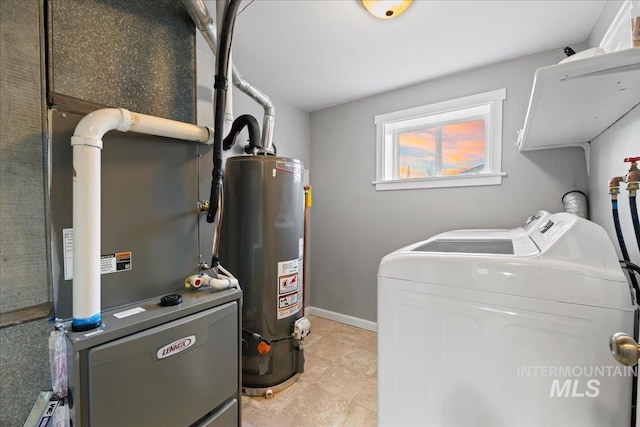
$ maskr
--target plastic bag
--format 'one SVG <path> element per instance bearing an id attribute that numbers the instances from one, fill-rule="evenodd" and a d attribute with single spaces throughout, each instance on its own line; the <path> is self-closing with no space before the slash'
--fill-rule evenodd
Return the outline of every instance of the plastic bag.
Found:
<path id="1" fill-rule="evenodd" d="M 51 427 L 70 427 L 69 409 L 67 401 L 59 404 L 56 409 L 51 420 Z"/>
<path id="2" fill-rule="evenodd" d="M 65 334 L 61 331 L 54 330 L 50 334 L 48 343 L 49 347 L 49 356 L 52 385 L 52 390 L 56 396 L 62 398 L 67 396 L 68 385 L 66 343 Z"/>

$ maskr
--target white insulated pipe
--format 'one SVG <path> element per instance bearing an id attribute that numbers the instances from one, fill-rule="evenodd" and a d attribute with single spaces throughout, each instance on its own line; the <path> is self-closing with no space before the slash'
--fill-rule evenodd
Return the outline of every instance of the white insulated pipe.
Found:
<path id="1" fill-rule="evenodd" d="M 95 182 L 100 189 L 101 173 L 101 148 L 88 145 L 73 145 L 73 228 L 74 232 L 73 247 L 73 322 L 82 330 L 85 326 L 91 329 L 100 324 L 100 242 L 101 208 L 100 191 L 94 191 Z"/>
<path id="2" fill-rule="evenodd" d="M 100 298 L 101 196 L 101 151 L 103 144 L 102 137 L 111 130 L 127 131 L 209 144 L 213 144 L 213 130 L 209 128 L 133 112 L 120 108 L 109 108 L 95 111 L 84 117 L 78 124 L 71 139 L 73 150 L 73 228 L 74 232 L 73 247 L 73 315 L 72 330 L 80 331 L 93 329 L 101 325 L 100 309 Z"/>

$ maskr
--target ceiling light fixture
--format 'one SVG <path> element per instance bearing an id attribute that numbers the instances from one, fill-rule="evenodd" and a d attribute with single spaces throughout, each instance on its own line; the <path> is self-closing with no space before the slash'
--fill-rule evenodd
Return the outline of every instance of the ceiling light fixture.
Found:
<path id="1" fill-rule="evenodd" d="M 397 16 L 404 12 L 412 2 L 412 0 L 361 0 L 364 7 L 375 17 L 383 19 L 389 19 Z"/>

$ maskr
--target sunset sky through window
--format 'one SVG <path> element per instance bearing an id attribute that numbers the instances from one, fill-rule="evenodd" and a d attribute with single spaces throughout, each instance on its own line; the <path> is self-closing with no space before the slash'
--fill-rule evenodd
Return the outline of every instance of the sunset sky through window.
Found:
<path id="1" fill-rule="evenodd" d="M 441 148 L 442 166 L 441 175 L 456 175 L 481 165 L 485 163 L 485 120 L 475 120 L 447 125 L 441 127 Z M 409 132 L 401 132 L 398 137 L 399 141 L 398 152 L 399 156 L 398 171 L 398 178 L 413 178 L 428 177 L 438 175 L 436 169 L 436 129 L 432 127 Z"/>

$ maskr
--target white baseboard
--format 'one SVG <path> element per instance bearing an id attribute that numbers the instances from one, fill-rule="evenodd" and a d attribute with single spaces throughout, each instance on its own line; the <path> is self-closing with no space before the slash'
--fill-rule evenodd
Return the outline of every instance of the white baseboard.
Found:
<path id="1" fill-rule="evenodd" d="M 375 322 L 347 315 L 327 310 L 315 307 L 308 306 L 306 309 L 306 314 L 313 315 L 352 326 L 371 331 L 377 332 L 377 323 Z"/>

